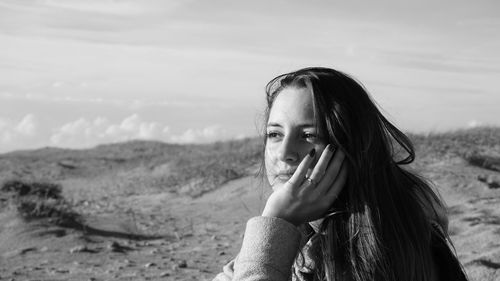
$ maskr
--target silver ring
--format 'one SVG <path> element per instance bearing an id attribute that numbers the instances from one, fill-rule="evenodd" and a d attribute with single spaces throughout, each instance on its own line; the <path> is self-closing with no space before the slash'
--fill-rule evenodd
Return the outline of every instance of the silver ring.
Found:
<path id="1" fill-rule="evenodd" d="M 311 178 L 307 178 L 306 181 L 307 181 L 312 185 L 316 185 L 316 181 L 315 183 L 314 179 Z"/>

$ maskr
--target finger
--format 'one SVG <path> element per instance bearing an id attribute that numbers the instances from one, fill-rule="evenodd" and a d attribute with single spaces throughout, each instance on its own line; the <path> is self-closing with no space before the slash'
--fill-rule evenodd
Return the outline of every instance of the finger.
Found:
<path id="1" fill-rule="evenodd" d="M 333 202 L 338 196 L 345 185 L 347 178 L 348 173 L 347 169 L 347 165 L 344 163 L 335 181 L 325 195 L 326 200 L 333 203 Z"/>
<path id="2" fill-rule="evenodd" d="M 314 159 L 315 151 L 315 149 L 312 149 L 304 158 L 301 162 L 297 168 L 297 169 L 290 179 L 287 181 L 293 185 L 299 185 L 303 182 L 308 170 Z"/>
<path id="3" fill-rule="evenodd" d="M 338 149 L 337 150 L 331 162 L 325 172 L 324 176 L 318 184 L 317 188 L 321 190 L 318 190 L 323 193 L 326 193 L 334 182 L 339 174 L 343 162 L 345 158 L 345 154 L 342 150 Z"/>
<path id="4" fill-rule="evenodd" d="M 326 148 L 324 149 L 322 154 L 320 158 L 314 168 L 309 177 L 313 182 L 317 183 L 321 180 L 325 173 L 329 163 L 335 152 L 335 148 L 332 144 L 328 144 Z"/>

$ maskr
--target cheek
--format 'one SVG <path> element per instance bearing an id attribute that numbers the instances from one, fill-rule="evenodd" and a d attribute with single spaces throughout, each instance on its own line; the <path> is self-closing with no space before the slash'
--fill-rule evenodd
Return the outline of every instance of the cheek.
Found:
<path id="1" fill-rule="evenodd" d="M 265 168 L 269 175 L 270 170 L 272 170 L 274 161 L 274 153 L 267 147 L 266 147 L 264 155 L 264 158 Z"/>
<path id="2" fill-rule="evenodd" d="M 264 155 L 264 162 L 266 175 L 269 183 L 270 183 L 274 180 L 272 175 L 275 174 L 275 170 L 276 160 L 275 154 L 272 149 L 270 149 L 267 147 L 266 147 Z"/>

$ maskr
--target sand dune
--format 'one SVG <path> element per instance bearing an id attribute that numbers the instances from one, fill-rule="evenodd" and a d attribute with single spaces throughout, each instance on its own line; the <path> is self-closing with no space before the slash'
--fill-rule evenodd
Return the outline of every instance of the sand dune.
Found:
<path id="1" fill-rule="evenodd" d="M 65 167 L 61 169 L 70 169 L 73 176 L 60 177 L 56 182 L 62 185 L 64 196 L 81 217 L 78 226 L 68 227 L 59 226 L 48 218 L 29 221 L 22 220 L 9 194 L 0 191 L 0 280 L 209 280 L 220 271 L 222 266 L 237 254 L 247 218 L 260 214 L 268 191 L 259 179 L 252 176 L 259 167 L 253 163 L 242 176 L 209 190 L 194 198 L 187 193 L 138 185 L 137 189 L 123 181 L 133 178 L 135 183 L 141 183 L 126 171 L 137 171 L 156 173 L 165 167 L 173 168 L 157 160 L 154 165 L 147 161 L 128 170 L 120 170 L 114 163 L 108 171 L 98 175 L 93 171 Z M 420 171 L 433 182 L 448 206 L 450 221 L 449 231 L 457 252 L 471 280 L 500 280 L 500 189 L 493 186 L 500 173 L 492 169 L 475 166 L 456 153 L 446 153 L 443 157 L 428 153 L 416 162 L 413 168 Z M 178 190 L 196 188 L 196 184 L 188 181 L 184 186 L 178 186 Z M 71 166 L 84 165 L 80 162 L 72 161 Z M 108 162 L 100 162 L 101 168 L 106 166 Z M 499 150 L 492 150 L 491 155 L 495 155 Z M 60 169 L 61 165 L 54 165 L 55 169 Z"/>

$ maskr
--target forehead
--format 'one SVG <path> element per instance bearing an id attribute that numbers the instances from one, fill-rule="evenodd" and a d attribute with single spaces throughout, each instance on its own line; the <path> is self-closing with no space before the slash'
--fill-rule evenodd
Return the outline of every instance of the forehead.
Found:
<path id="1" fill-rule="evenodd" d="M 289 124 L 314 124 L 314 114 L 312 93 L 306 88 L 301 88 L 289 87 L 282 90 L 277 96 L 274 101 L 270 111 L 268 123 Z"/>

